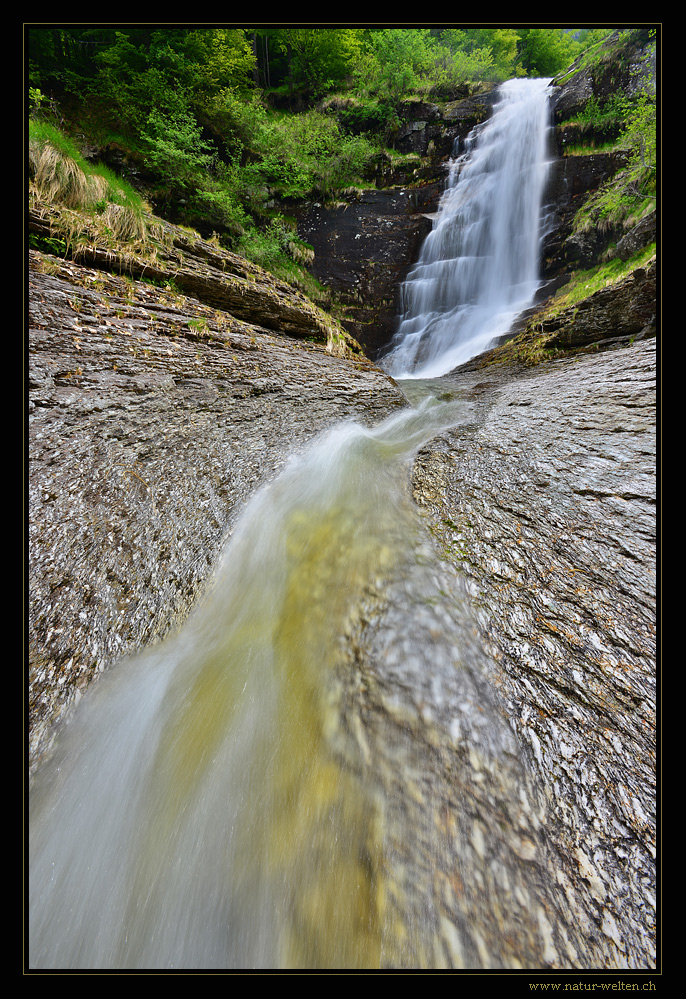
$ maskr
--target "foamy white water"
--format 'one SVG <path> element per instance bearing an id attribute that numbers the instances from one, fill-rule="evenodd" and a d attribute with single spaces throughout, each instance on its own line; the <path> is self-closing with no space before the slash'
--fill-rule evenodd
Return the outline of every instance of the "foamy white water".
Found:
<path id="1" fill-rule="evenodd" d="M 442 198 L 434 227 L 423 245 L 419 260 L 402 286 L 402 317 L 389 353 L 379 363 L 395 378 L 437 378 L 487 349 L 499 337 L 507 333 L 517 315 L 530 305 L 540 284 L 541 206 L 547 172 L 548 90 L 549 80 L 515 79 L 503 84 L 492 117 L 469 135 L 464 152 L 452 161 L 447 188 Z"/>

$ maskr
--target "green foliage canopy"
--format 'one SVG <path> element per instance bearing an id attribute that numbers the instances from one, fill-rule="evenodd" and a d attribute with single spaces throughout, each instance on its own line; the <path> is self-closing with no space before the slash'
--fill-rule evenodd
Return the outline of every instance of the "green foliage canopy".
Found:
<path id="1" fill-rule="evenodd" d="M 581 44 L 570 30 L 549 28 L 522 28 L 516 30 L 519 36 L 518 49 L 518 59 L 527 76 L 551 77 L 568 67 L 582 50 Z"/>
<path id="2" fill-rule="evenodd" d="M 359 29 L 337 28 L 326 29 L 286 27 L 280 30 L 276 36 L 278 50 L 287 57 L 289 87 L 294 90 L 305 91 L 314 96 L 319 96 L 341 82 L 350 73 L 355 61 L 361 55 L 362 33 Z"/>

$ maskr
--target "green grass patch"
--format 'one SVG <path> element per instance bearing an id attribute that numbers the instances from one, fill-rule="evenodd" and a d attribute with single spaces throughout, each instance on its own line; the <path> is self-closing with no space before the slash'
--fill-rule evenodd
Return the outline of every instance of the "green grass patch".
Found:
<path id="1" fill-rule="evenodd" d="M 626 261 L 617 257 L 587 270 L 574 272 L 567 284 L 556 293 L 544 313 L 536 317 L 538 321 L 558 314 L 597 292 L 622 280 L 638 268 L 646 266 L 656 253 L 656 244 L 652 243 Z"/>
<path id="2" fill-rule="evenodd" d="M 605 230 L 620 226 L 626 230 L 637 224 L 643 217 L 655 208 L 656 198 L 656 172 L 649 167 L 645 167 L 639 162 L 635 162 L 615 175 L 609 182 L 603 184 L 591 195 L 578 212 L 574 220 L 573 227 L 574 232 L 582 232 L 591 228 Z"/>
<path id="3" fill-rule="evenodd" d="M 617 148 L 617 142 L 613 140 L 599 141 L 590 140 L 586 142 L 582 141 L 565 145 L 564 152 L 564 156 L 582 156 L 595 155 L 601 153 L 614 152 Z"/>
<path id="4" fill-rule="evenodd" d="M 110 241 L 127 242 L 145 239 L 146 230 L 144 217 L 148 207 L 133 187 L 103 164 L 92 164 L 85 160 L 74 141 L 48 122 L 31 119 L 29 123 L 29 160 L 30 192 L 39 200 L 85 213 L 92 217 L 100 234 Z"/>
<path id="5" fill-rule="evenodd" d="M 567 311 L 572 310 L 583 300 L 604 289 L 620 282 L 638 268 L 646 266 L 655 255 L 656 245 L 652 243 L 626 261 L 616 258 L 584 271 L 575 272 L 568 283 L 561 289 L 538 311 L 524 331 L 511 340 L 486 353 L 483 366 L 521 364 L 527 366 L 533 366 L 554 358 L 566 356 L 569 352 L 563 348 L 548 346 L 557 336 L 557 329 L 543 331 L 542 327 L 546 322 Z M 594 349 L 590 346 L 583 349 Z"/>

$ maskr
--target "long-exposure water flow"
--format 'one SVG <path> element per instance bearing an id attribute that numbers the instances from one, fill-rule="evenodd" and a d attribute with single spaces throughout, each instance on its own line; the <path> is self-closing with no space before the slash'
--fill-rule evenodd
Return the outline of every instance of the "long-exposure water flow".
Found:
<path id="1" fill-rule="evenodd" d="M 507 333 L 517 315 L 530 305 L 539 286 L 540 251 L 542 232 L 541 204 L 547 174 L 548 80 L 516 79 L 502 85 L 492 116 L 470 134 L 464 149 L 451 162 L 448 181 L 433 228 L 423 246 L 419 260 L 402 286 L 402 316 L 390 350 L 381 363 L 389 373 L 398 378 L 434 378 L 442 375 L 487 349 L 494 340 Z"/>
<path id="2" fill-rule="evenodd" d="M 429 398 L 371 430 L 355 424 L 340 424 L 252 500 L 230 542 L 208 596 L 182 632 L 148 652 L 116 667 L 99 680 L 65 732 L 55 760 L 38 777 L 31 796 L 30 900 L 30 960 L 35 968 L 377 966 L 380 959 L 382 928 L 375 893 L 373 815 L 366 788 L 337 765 L 326 740 L 328 704 L 340 643 L 368 588 L 393 572 L 417 530 L 406 487 L 407 460 L 429 437 L 460 420 L 459 405 Z"/>

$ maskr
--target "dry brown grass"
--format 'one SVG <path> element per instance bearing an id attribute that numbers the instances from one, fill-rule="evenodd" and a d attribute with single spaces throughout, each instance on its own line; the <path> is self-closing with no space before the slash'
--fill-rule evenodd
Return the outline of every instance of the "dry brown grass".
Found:
<path id="1" fill-rule="evenodd" d="M 48 142 L 30 141 L 28 153 L 30 191 L 37 201 L 87 213 L 92 216 L 94 226 L 106 240 L 127 243 L 146 240 L 146 223 L 142 213 L 127 205 L 118 204 L 112 200 L 111 184 L 106 177 L 96 173 L 87 174 L 76 161 Z"/>

